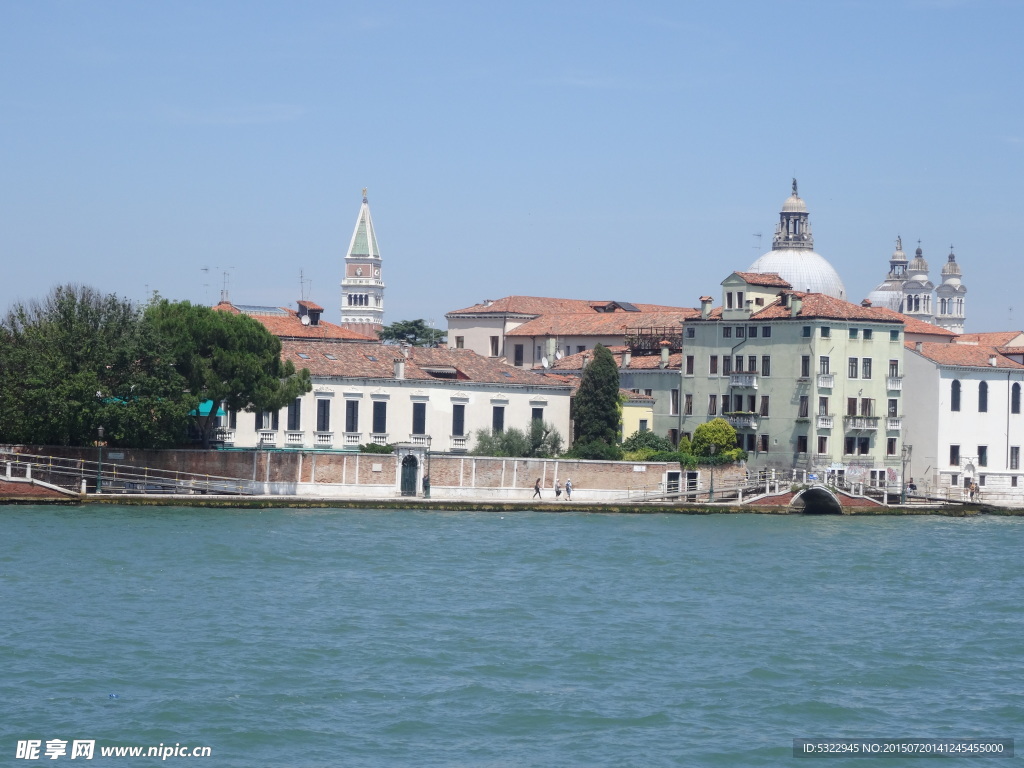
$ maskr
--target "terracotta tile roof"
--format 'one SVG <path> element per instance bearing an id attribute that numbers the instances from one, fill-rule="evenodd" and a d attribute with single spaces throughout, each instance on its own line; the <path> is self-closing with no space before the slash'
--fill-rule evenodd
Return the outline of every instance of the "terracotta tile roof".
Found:
<path id="1" fill-rule="evenodd" d="M 699 312 L 693 309 L 682 308 L 670 311 L 595 313 L 550 314 L 530 320 L 510 331 L 505 335 L 520 337 L 547 336 L 625 336 L 626 329 L 642 327 L 670 327 L 681 333 L 680 322 L 687 318 L 699 316 Z"/>
<path id="2" fill-rule="evenodd" d="M 926 358 L 942 365 L 984 368 L 1019 369 L 1024 369 L 1024 364 L 1018 363 L 1000 354 L 995 346 L 964 344 L 951 344 L 939 342 L 905 342 L 908 351 L 914 352 Z M 994 367 L 992 363 L 993 357 L 995 361 Z"/>
<path id="3" fill-rule="evenodd" d="M 1018 331 L 1004 331 L 1002 332 L 988 332 L 968 334 L 961 334 L 956 337 L 955 343 L 962 344 L 976 344 L 994 346 L 1006 346 L 1019 339 L 1024 332 Z"/>
<path id="4" fill-rule="evenodd" d="M 627 402 L 630 402 L 645 405 L 656 403 L 656 399 L 653 396 L 634 392 L 632 390 L 620 388 L 620 396 L 624 397 Z"/>
<path id="5" fill-rule="evenodd" d="M 583 360 L 585 356 L 591 361 L 593 357 L 593 350 L 586 352 L 573 354 L 555 361 L 552 370 L 559 371 L 577 371 L 582 370 Z M 657 355 L 632 356 L 627 370 L 650 370 L 660 368 L 661 356 Z M 623 353 L 628 349 L 624 346 L 613 346 L 608 347 L 617 365 L 621 369 Z M 682 353 L 670 354 L 667 369 L 680 370 L 682 363 Z"/>
<path id="6" fill-rule="evenodd" d="M 302 300 L 296 303 L 300 306 L 305 307 L 306 309 L 314 311 L 324 311 L 323 307 L 313 302 L 306 300 Z"/>
<path id="7" fill-rule="evenodd" d="M 430 348 L 411 347 L 407 358 L 403 356 L 400 346 L 376 343 L 344 344 L 328 340 L 284 339 L 282 343 L 282 359 L 292 362 L 297 369 L 307 368 L 314 377 L 394 379 L 394 365 L 396 360 L 405 360 L 405 378 L 409 380 L 443 380 L 512 385 L 567 387 L 564 382 L 550 380 L 530 371 L 520 369 L 480 356 L 468 349 Z"/>
<path id="8" fill-rule="evenodd" d="M 956 334 L 952 331 L 907 315 L 902 314 L 886 307 L 870 307 L 875 311 L 880 312 L 904 323 L 904 329 L 906 334 L 929 335 L 943 337 L 953 341 Z"/>
<path id="9" fill-rule="evenodd" d="M 792 288 L 791 284 L 785 280 L 777 273 L 765 273 L 735 272 L 735 274 L 741 277 L 749 284 L 769 287 Z"/>
<path id="10" fill-rule="evenodd" d="M 273 335 L 284 338 L 330 339 L 348 341 L 377 341 L 374 337 L 362 334 L 335 324 L 320 320 L 317 325 L 303 325 L 296 311 L 285 307 L 267 307 L 268 310 L 277 310 L 276 314 L 262 314 L 258 312 L 245 312 L 229 302 L 222 302 L 212 308 L 219 311 L 225 311 L 237 314 L 247 314 L 265 326 Z M 307 308 L 317 311 L 317 305 L 304 301 Z"/>
<path id="11" fill-rule="evenodd" d="M 904 323 L 906 317 L 890 310 L 851 303 L 825 294 L 813 293 L 791 292 L 789 296 L 802 298 L 802 305 L 797 317 L 844 320 L 864 320 L 880 322 Z M 777 300 L 760 311 L 752 314 L 750 318 L 760 320 L 792 317 L 791 308 L 782 306 L 781 301 Z"/>
<path id="12" fill-rule="evenodd" d="M 562 314 L 595 313 L 599 311 L 594 307 L 605 307 L 618 302 L 607 300 L 586 300 L 522 296 L 509 296 L 498 300 L 483 302 L 466 308 L 450 311 L 446 316 L 466 314 L 503 314 L 537 316 L 548 314 Z M 659 305 L 635 303 L 631 305 L 642 313 L 664 311 L 677 311 L 682 308 Z M 629 312 L 619 309 L 614 313 L 636 316 L 637 312 Z"/>

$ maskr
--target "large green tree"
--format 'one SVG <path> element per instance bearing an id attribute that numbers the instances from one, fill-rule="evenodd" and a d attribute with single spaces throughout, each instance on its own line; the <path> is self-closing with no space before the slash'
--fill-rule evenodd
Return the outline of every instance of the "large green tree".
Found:
<path id="1" fill-rule="evenodd" d="M 133 303 L 90 287 L 70 284 L 55 287 L 45 299 L 15 303 L 0 322 L 0 442 L 54 445 L 88 445 L 97 439 L 97 428 L 103 425 L 107 442 L 126 447 L 165 447 L 180 444 L 187 434 L 188 412 L 193 405 L 182 396 L 184 382 L 172 367 L 169 349 Z"/>
<path id="2" fill-rule="evenodd" d="M 483 456 L 508 457 L 526 457 L 547 458 L 559 455 L 562 450 L 563 438 L 553 425 L 534 419 L 526 431 L 510 428 L 495 433 L 491 430 L 483 429 L 477 431 L 473 454 Z"/>
<path id="3" fill-rule="evenodd" d="M 281 359 L 281 342 L 261 324 L 249 316 L 220 311 L 184 302 L 172 303 L 165 299 L 151 303 L 146 312 L 147 319 L 172 348 L 175 369 L 184 379 L 189 392 L 201 401 L 209 400 L 216 404 L 224 403 L 231 410 L 242 411 L 278 410 L 312 388 L 308 368 L 296 372 L 292 363 Z M 198 428 L 204 447 L 209 446 L 216 423 L 216 406 L 196 416 Z"/>
<path id="4" fill-rule="evenodd" d="M 736 431 L 727 421 L 719 417 L 696 427 L 691 444 L 691 453 L 698 456 L 709 456 L 713 454 L 720 455 L 735 448 L 737 440 Z M 712 445 L 716 447 L 713 453 L 711 449 Z"/>
<path id="5" fill-rule="evenodd" d="M 574 423 L 574 443 L 571 454 L 577 458 L 614 459 L 621 458 L 621 409 L 618 368 L 610 351 L 599 343 L 593 350 L 593 359 L 584 370 L 572 407 Z"/>
<path id="6" fill-rule="evenodd" d="M 381 329 L 378 336 L 381 341 L 393 341 L 406 343 L 415 346 L 428 346 L 445 342 L 447 335 L 445 331 L 432 328 L 422 319 L 408 321 L 397 321 Z"/>

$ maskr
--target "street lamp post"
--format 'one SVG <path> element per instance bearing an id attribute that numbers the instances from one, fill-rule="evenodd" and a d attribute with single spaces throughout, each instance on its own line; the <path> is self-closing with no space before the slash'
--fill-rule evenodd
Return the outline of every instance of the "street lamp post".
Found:
<path id="1" fill-rule="evenodd" d="M 901 479 L 901 504 L 905 504 L 907 500 L 906 493 L 906 468 L 912 453 L 912 446 L 904 443 L 901 449 L 901 460 L 902 464 Z"/>
<path id="2" fill-rule="evenodd" d="M 426 438 L 427 443 L 425 469 L 425 473 L 423 483 L 424 499 L 430 499 L 430 488 L 431 484 L 430 477 L 430 458 L 432 438 L 432 435 L 427 435 Z"/>
<path id="3" fill-rule="evenodd" d="M 713 461 L 718 446 L 715 444 L 710 444 L 710 454 L 712 458 L 712 462 L 710 466 L 710 482 L 709 503 L 714 503 L 714 465 Z"/>
<path id="4" fill-rule="evenodd" d="M 98 427 L 98 439 L 97 443 L 98 449 L 98 462 L 97 469 L 96 492 L 98 494 L 102 492 L 102 467 L 103 455 L 104 437 L 105 431 L 102 425 Z"/>

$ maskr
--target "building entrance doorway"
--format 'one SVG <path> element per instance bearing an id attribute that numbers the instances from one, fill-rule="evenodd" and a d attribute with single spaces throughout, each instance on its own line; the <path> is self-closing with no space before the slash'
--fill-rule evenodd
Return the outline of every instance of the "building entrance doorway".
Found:
<path id="1" fill-rule="evenodd" d="M 416 496 L 416 491 L 418 468 L 418 462 L 415 456 L 409 454 L 403 458 L 401 466 L 401 481 L 400 488 L 402 496 Z"/>

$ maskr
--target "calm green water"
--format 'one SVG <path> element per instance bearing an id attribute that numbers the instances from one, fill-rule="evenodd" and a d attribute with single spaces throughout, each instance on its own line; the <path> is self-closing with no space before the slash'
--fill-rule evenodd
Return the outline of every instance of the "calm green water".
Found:
<path id="1" fill-rule="evenodd" d="M 227 766 L 741 766 L 808 765 L 791 757 L 794 736 L 1024 738 L 1023 519 L 624 516 L 316 510 L 243 511 L 109 507 L 64 508 L 0 507 L 0 765 L 65 764 L 70 760 L 15 760 L 18 739 L 96 739 L 98 745 L 188 744 L 213 747 L 210 759 L 169 758 L 165 764 Z M 99 758 L 85 765 L 154 765 L 159 759 Z M 958 765 L 1002 765 L 1002 761 L 960 759 Z M 824 765 L 865 764 L 836 758 Z"/>

